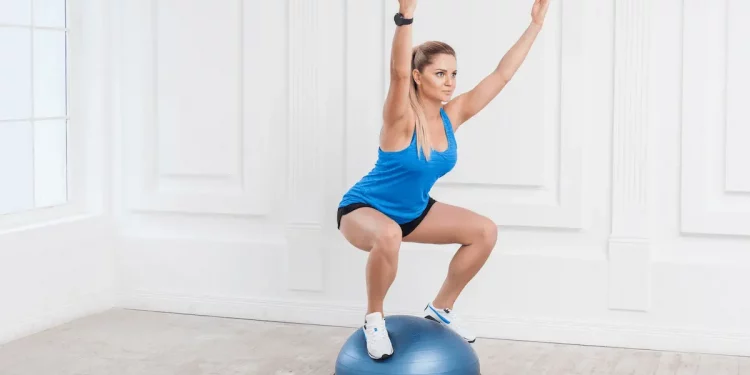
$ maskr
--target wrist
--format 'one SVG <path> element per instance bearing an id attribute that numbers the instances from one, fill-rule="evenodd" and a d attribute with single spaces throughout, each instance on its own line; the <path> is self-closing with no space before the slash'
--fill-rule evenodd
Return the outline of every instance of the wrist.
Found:
<path id="1" fill-rule="evenodd" d="M 400 9 L 399 12 L 400 13 L 402 14 L 405 19 L 409 19 L 413 18 L 413 13 L 415 13 L 411 10 L 404 9 Z"/>

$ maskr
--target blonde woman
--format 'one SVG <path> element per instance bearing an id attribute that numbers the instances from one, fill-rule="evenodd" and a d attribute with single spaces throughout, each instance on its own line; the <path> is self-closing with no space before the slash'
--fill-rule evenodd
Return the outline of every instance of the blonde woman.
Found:
<path id="1" fill-rule="evenodd" d="M 430 191 L 437 180 L 453 169 L 457 160 L 457 146 L 454 133 L 499 94 L 525 59 L 542 26 L 550 0 L 532 0 L 531 23 L 520 38 L 501 60 L 494 71 L 471 90 L 452 99 L 456 83 L 456 55 L 454 49 L 445 43 L 432 41 L 412 48 L 412 22 L 417 0 L 399 0 L 400 9 L 393 19 L 397 26 L 393 40 L 390 73 L 390 86 L 384 106 L 377 162 L 372 170 L 345 193 L 338 207 L 337 220 L 339 231 L 356 248 L 369 252 L 366 270 L 368 305 L 363 327 L 369 355 L 374 359 L 384 359 L 394 353 L 386 327 L 382 303 L 396 276 L 399 249 L 402 242 L 460 245 L 449 266 L 448 274 L 437 296 L 426 305 L 423 315 L 445 325 L 470 342 L 475 342 L 475 335 L 463 325 L 453 310 L 454 303 L 464 288 L 483 266 L 495 245 L 497 237 L 497 226 L 488 218 L 463 208 L 436 201 L 430 197 Z"/>

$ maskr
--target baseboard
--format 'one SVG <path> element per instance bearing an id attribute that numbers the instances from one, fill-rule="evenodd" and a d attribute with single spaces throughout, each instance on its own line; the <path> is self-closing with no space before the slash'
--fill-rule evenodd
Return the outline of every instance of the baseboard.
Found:
<path id="1" fill-rule="evenodd" d="M 750 356 L 750 334 L 687 329 L 676 327 L 661 327 L 626 325 L 594 322 L 534 319 L 511 317 L 473 316 L 464 315 L 465 319 L 474 326 L 481 337 L 488 338 L 627 348 L 684 352 Z M 124 308 L 153 311 L 282 322 L 336 326 L 356 328 L 362 324 L 362 306 L 342 304 L 243 298 L 225 298 L 179 295 L 145 292 L 140 291 L 123 297 L 119 306 Z M 415 315 L 414 311 L 399 311 L 391 309 L 390 314 Z"/>
<path id="2" fill-rule="evenodd" d="M 0 327 L 0 345 L 67 323 L 71 321 L 108 310 L 114 307 L 113 292 L 110 288 L 81 295 L 71 302 L 46 311 L 32 313 L 20 321 Z"/>

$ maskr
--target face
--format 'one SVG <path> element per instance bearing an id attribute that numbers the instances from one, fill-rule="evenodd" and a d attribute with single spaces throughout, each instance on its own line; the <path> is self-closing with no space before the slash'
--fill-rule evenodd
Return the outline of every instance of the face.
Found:
<path id="1" fill-rule="evenodd" d="M 433 63 L 425 67 L 422 73 L 414 70 L 414 78 L 423 97 L 444 102 L 448 102 L 451 98 L 455 90 L 457 70 L 456 69 L 456 57 L 446 54 L 441 54 L 433 57 Z"/>

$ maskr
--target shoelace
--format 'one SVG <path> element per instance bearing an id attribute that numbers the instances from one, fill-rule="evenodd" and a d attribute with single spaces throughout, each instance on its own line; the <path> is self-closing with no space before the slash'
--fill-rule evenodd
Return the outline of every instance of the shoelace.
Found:
<path id="1" fill-rule="evenodd" d="M 372 341 L 377 341 L 381 340 L 385 338 L 386 330 L 385 325 L 383 322 L 382 324 L 374 325 L 371 327 L 367 327 L 369 326 L 365 325 L 365 329 L 366 329 Z"/>

